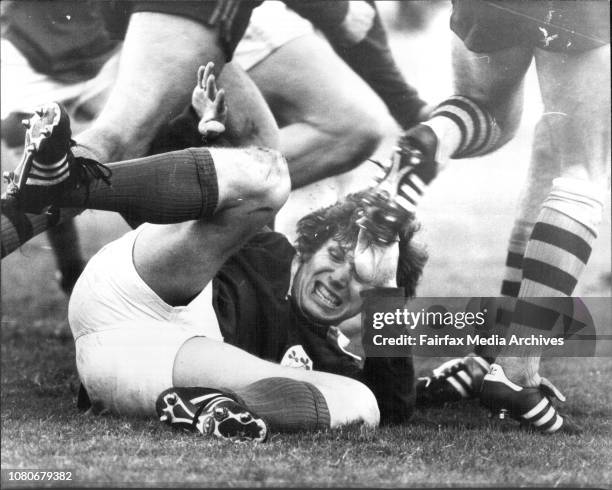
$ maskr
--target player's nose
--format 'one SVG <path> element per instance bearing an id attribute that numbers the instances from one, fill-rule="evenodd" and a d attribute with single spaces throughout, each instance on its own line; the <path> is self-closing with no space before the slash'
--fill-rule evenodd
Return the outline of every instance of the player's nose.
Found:
<path id="1" fill-rule="evenodd" d="M 330 284 L 336 288 L 343 288 L 347 286 L 350 279 L 351 271 L 351 263 L 345 262 L 344 264 L 336 266 L 330 274 Z"/>

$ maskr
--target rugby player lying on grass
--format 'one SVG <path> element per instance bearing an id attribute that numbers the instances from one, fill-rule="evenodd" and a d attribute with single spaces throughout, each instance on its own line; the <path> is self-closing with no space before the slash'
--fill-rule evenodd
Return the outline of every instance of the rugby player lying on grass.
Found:
<path id="1" fill-rule="evenodd" d="M 360 312 L 364 296 L 373 292 L 413 295 L 426 255 L 411 243 L 416 226 L 410 214 L 394 225 L 389 243 L 379 244 L 370 231 L 356 222 L 365 216 L 371 219 L 374 212 L 360 194 L 306 216 L 299 222 L 296 249 L 279 233 L 261 231 L 287 199 L 290 185 L 285 159 L 276 151 L 260 148 L 193 148 L 101 167 L 97 162 L 72 157 L 68 116 L 57 104 L 50 104 L 31 119 L 28 143 L 34 144 L 32 169 L 22 168 L 24 185 L 3 203 L 3 223 L 17 227 L 23 211 L 36 212 L 53 203 L 54 207 L 82 207 L 120 211 L 148 222 L 101 249 L 91 260 L 74 288 L 69 307 L 69 322 L 75 338 L 77 369 L 95 410 L 146 416 L 157 415 L 171 425 L 229 438 L 264 440 L 269 431 L 315 430 L 355 423 L 403 422 L 410 417 L 414 403 L 413 366 L 410 358 L 367 358 L 362 366 L 343 347 L 336 325 Z M 65 173 L 48 163 L 62 161 L 67 154 Z M 219 95 L 206 83 L 214 103 Z M 59 182 L 43 178 L 52 172 Z"/>

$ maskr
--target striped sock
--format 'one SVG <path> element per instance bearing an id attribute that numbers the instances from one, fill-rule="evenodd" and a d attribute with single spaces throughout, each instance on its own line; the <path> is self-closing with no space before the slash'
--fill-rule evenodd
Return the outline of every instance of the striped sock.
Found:
<path id="1" fill-rule="evenodd" d="M 505 336 L 507 330 L 511 323 L 515 303 L 519 293 L 522 276 L 522 263 L 525 250 L 542 205 L 552 189 L 552 181 L 560 174 L 560 165 L 556 158 L 549 127 L 543 119 L 536 125 L 526 184 L 521 193 L 518 208 L 518 213 L 514 223 L 509 241 L 503 278 L 501 288 L 501 301 L 496 305 L 497 309 L 494 328 L 490 333 Z M 495 346 L 479 346 L 474 351 L 491 362 L 496 358 L 499 347 Z"/>
<path id="2" fill-rule="evenodd" d="M 591 244 L 595 236 L 588 228 L 566 215 L 554 209 L 544 207 L 540 215 L 540 218 L 534 227 L 523 261 L 523 279 L 521 283 L 520 297 L 540 296 L 549 297 L 571 296 L 574 289 L 591 253 Z"/>
<path id="3" fill-rule="evenodd" d="M 458 145 L 450 156 L 455 159 L 476 157 L 489 153 L 495 148 L 499 140 L 501 132 L 499 127 L 487 110 L 474 100 L 464 96 L 457 95 L 451 97 L 440 104 L 433 112 L 430 118 L 432 122 L 435 118 L 442 117 L 451 120 L 459 130 L 461 136 Z"/>
<path id="4" fill-rule="evenodd" d="M 505 265 L 505 270 L 500 293 L 504 296 L 516 298 L 519 292 L 522 275 L 522 262 L 525 251 L 534 223 L 519 218 L 515 222 L 509 242 Z"/>
<path id="5" fill-rule="evenodd" d="M 514 307 L 519 293 L 522 276 L 522 263 L 524 254 L 534 223 L 518 217 L 514 224 L 509 242 L 505 265 L 504 275 L 501 287 L 501 297 L 495 303 L 495 322 L 487 332 L 487 336 L 499 335 L 504 336 L 511 323 Z M 474 353 L 483 357 L 490 363 L 494 362 L 501 347 L 494 345 L 479 345 L 475 347 Z"/>
<path id="6" fill-rule="evenodd" d="M 291 432 L 306 430 L 322 430 L 330 427 L 330 416 L 328 406 L 321 392 L 312 384 L 287 378 L 278 377 L 263 379 L 234 392 L 245 405 L 267 421 L 272 429 L 276 431 Z"/>
<path id="7" fill-rule="evenodd" d="M 523 262 L 523 280 L 521 284 L 520 297 L 539 296 L 558 297 L 571 295 L 591 253 L 591 245 L 597 235 L 597 229 L 603 213 L 601 194 L 596 186 L 586 181 L 566 178 L 558 178 L 553 181 L 553 187 L 543 206 L 530 238 Z"/>
<path id="8" fill-rule="evenodd" d="M 410 129 L 400 138 L 398 151 L 394 154 L 400 157 L 402 168 L 413 167 L 402 180 L 396 201 L 409 212 L 413 214 L 427 187 L 438 173 L 438 163 L 444 166 L 449 158 L 465 158 L 483 155 L 495 149 L 501 134 L 500 129 L 486 109 L 468 97 L 456 95 L 451 97 L 440 104 L 433 112 L 429 120 Z"/>
<path id="9" fill-rule="evenodd" d="M 545 298 L 557 298 L 570 297 L 588 261 L 591 251 L 591 245 L 596 237 L 598 224 L 601 219 L 603 207 L 598 190 L 593 184 L 575 179 L 559 178 L 554 180 L 552 189 L 544 204 L 529 240 L 523 260 L 523 275 L 518 298 L 508 333 L 522 337 L 551 331 L 560 316 L 555 308 L 551 309 Z M 539 365 L 539 353 L 536 349 L 526 348 L 515 352 L 526 358 L 513 361 L 509 366 L 514 372 L 507 370 L 509 378 L 518 375 L 526 379 L 535 379 Z"/>

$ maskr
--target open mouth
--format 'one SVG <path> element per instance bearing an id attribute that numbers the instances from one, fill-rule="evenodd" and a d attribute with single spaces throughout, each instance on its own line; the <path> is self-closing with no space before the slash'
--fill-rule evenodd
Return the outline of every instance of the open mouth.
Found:
<path id="1" fill-rule="evenodd" d="M 315 284 L 313 291 L 314 295 L 319 299 L 321 303 L 329 308 L 336 308 L 341 305 L 341 300 L 336 294 L 331 291 L 322 283 L 317 281 Z"/>

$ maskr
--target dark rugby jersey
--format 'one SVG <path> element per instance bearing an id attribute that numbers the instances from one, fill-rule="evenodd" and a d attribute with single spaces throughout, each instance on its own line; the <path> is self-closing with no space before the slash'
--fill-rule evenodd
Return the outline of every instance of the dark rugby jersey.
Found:
<path id="1" fill-rule="evenodd" d="M 357 361 L 341 349 L 333 333 L 333 327 L 317 324 L 300 313 L 287 295 L 290 283 L 291 263 L 296 252 L 283 235 L 273 232 L 261 232 L 254 237 L 235 255 L 224 264 L 213 281 L 213 304 L 225 341 L 261 358 L 278 363 L 294 355 L 305 354 L 306 358 L 301 363 L 314 369 L 352 377 L 366 384 L 376 396 L 381 413 L 381 423 L 397 423 L 405 421 L 411 416 L 414 404 L 414 373 L 411 358 L 367 358 L 362 369 Z"/>

